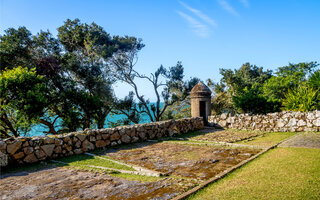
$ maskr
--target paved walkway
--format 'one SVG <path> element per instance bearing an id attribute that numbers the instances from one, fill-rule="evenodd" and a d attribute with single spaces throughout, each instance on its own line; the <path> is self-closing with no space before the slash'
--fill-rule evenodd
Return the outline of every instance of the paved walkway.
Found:
<path id="1" fill-rule="evenodd" d="M 279 147 L 295 147 L 314 148 L 320 148 L 320 132 L 311 132 L 309 133 L 304 133 L 298 134 L 292 137 L 288 140 L 279 145 Z"/>

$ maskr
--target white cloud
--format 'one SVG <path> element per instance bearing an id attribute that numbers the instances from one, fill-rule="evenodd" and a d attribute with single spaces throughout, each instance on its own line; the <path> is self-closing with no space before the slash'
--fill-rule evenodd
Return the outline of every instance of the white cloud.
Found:
<path id="1" fill-rule="evenodd" d="M 210 35 L 209 29 L 208 29 L 207 25 L 204 24 L 200 22 L 194 18 L 188 15 L 183 12 L 179 11 L 176 12 L 182 17 L 182 18 L 186 20 L 192 29 L 194 33 L 195 33 L 199 36 L 205 38 L 209 37 Z"/>
<path id="2" fill-rule="evenodd" d="M 227 2 L 229 1 L 223 0 L 218 0 L 218 2 L 222 7 L 224 9 L 231 14 L 236 16 L 240 16 L 239 15 L 235 9 Z"/>
<path id="3" fill-rule="evenodd" d="M 244 6 L 248 8 L 250 5 L 249 6 L 249 1 L 247 0 L 240 0 L 240 1 L 243 5 Z"/>
<path id="4" fill-rule="evenodd" d="M 218 26 L 217 25 L 215 21 L 211 18 L 203 13 L 199 10 L 191 7 L 186 4 L 183 2 L 179 1 L 180 4 L 188 10 L 197 16 L 205 22 L 214 27 Z"/>

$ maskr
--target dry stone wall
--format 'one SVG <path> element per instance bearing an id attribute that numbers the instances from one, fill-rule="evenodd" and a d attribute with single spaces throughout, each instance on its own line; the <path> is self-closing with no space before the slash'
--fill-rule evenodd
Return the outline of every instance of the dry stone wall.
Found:
<path id="1" fill-rule="evenodd" d="M 283 111 L 285 112 L 271 113 L 264 115 L 258 115 L 240 114 L 236 115 L 226 114 L 211 116 L 208 117 L 209 124 L 213 126 L 218 126 L 223 128 L 227 128 L 247 130 L 257 130 L 275 132 L 293 132 L 316 131 L 320 131 L 320 111 L 306 112 L 293 112 Z"/>
<path id="2" fill-rule="evenodd" d="M 204 126 L 202 117 L 197 117 L 193 118 L 188 118 L 177 120 L 171 120 L 159 122 L 126 126 L 114 128 L 100 129 L 95 130 L 87 129 L 85 131 L 73 132 L 63 136 L 45 137 L 29 137 L 9 138 L 4 140 L 0 140 L 0 166 L 4 166 L 12 164 L 18 164 L 33 163 L 51 158 L 63 157 L 75 154 L 78 154 L 99 148 L 110 147 L 122 144 L 126 144 L 151 139 L 155 139 L 163 137 L 169 137 L 185 133 L 196 130 L 203 129 Z"/>

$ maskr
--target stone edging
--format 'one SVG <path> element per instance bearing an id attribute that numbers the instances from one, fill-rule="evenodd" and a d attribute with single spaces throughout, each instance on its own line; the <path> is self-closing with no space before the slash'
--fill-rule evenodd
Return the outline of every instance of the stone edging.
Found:
<path id="1" fill-rule="evenodd" d="M 143 173 L 144 174 L 140 174 L 142 175 L 153 176 L 158 177 L 167 175 L 160 172 L 152 170 L 147 169 L 142 167 L 130 164 L 129 164 L 115 160 L 108 158 L 100 156 L 90 153 L 87 153 L 88 152 L 84 153 L 84 154 L 95 157 L 101 159 L 106 160 L 122 165 L 133 168 L 134 169 L 137 171 L 139 171 Z"/>

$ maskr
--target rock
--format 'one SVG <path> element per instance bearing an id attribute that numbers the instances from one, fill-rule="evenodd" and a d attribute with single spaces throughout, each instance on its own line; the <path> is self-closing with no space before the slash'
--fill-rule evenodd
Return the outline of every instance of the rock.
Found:
<path id="1" fill-rule="evenodd" d="M 12 155 L 14 155 L 17 150 L 21 147 L 22 142 L 21 141 L 17 141 L 11 144 L 7 145 L 7 152 Z"/>
<path id="2" fill-rule="evenodd" d="M 24 148 L 23 149 L 24 153 L 27 155 L 33 153 L 34 151 L 33 147 L 26 147 Z"/>
<path id="3" fill-rule="evenodd" d="M 56 138 L 55 141 L 55 145 L 57 146 L 61 146 L 63 144 L 63 140 L 59 139 Z"/>
<path id="4" fill-rule="evenodd" d="M 76 149 L 72 151 L 76 154 L 82 154 L 83 153 L 81 149 Z"/>
<path id="5" fill-rule="evenodd" d="M 277 122 L 277 127 L 281 128 L 285 126 L 286 124 L 284 120 L 283 119 L 279 119 Z"/>
<path id="6" fill-rule="evenodd" d="M 13 155 L 14 159 L 17 159 L 15 160 L 23 158 L 25 154 L 23 152 L 19 152 L 19 153 Z"/>
<path id="7" fill-rule="evenodd" d="M 62 150 L 61 146 L 57 146 L 56 148 L 55 146 L 54 152 L 58 154 L 59 154 L 63 151 Z"/>
<path id="8" fill-rule="evenodd" d="M 76 149 L 77 148 L 80 148 L 81 146 L 81 141 L 79 139 L 75 144 Z"/>
<path id="9" fill-rule="evenodd" d="M 48 137 L 47 136 L 44 140 L 44 144 L 53 144 L 54 142 L 54 138 Z"/>
<path id="10" fill-rule="evenodd" d="M 44 151 L 40 149 L 41 150 L 37 150 L 36 149 L 35 154 L 39 160 L 40 159 L 47 157 L 46 156 L 46 155 Z M 29 155 L 31 155 L 30 153 Z"/>
<path id="11" fill-rule="evenodd" d="M 147 139 L 146 138 L 146 136 L 145 132 L 138 132 L 139 137 L 143 140 Z"/>
<path id="12" fill-rule="evenodd" d="M 223 114 L 222 113 L 220 117 L 222 120 L 226 120 L 228 116 L 226 116 L 228 115 L 224 113 Z"/>
<path id="13" fill-rule="evenodd" d="M 136 142 L 139 141 L 139 138 L 134 136 L 133 138 L 132 136 L 132 142 Z"/>
<path id="14" fill-rule="evenodd" d="M 89 141 L 92 142 L 96 141 L 96 138 L 94 136 L 90 136 L 90 137 Z"/>
<path id="15" fill-rule="evenodd" d="M 118 145 L 117 142 L 113 141 L 112 143 L 111 141 L 111 146 L 115 146 Z"/>
<path id="16" fill-rule="evenodd" d="M 102 137 L 99 133 L 96 137 L 96 140 L 101 140 L 102 138 Z"/>
<path id="17" fill-rule="evenodd" d="M 64 148 L 68 151 L 72 151 L 72 146 L 70 145 L 68 145 Z"/>
<path id="18" fill-rule="evenodd" d="M 113 133 L 110 137 L 110 140 L 113 141 L 120 139 L 120 134 L 117 132 Z"/>
<path id="19" fill-rule="evenodd" d="M 110 135 L 108 134 L 102 134 L 102 138 L 105 140 L 108 140 L 110 137 Z"/>
<path id="20" fill-rule="evenodd" d="M 46 155 L 50 157 L 52 154 L 55 147 L 55 145 L 53 144 L 47 144 L 49 145 L 45 145 L 41 146 L 42 150 L 44 151 Z"/>
<path id="21" fill-rule="evenodd" d="M 99 140 L 95 142 L 97 148 L 105 147 L 107 144 L 106 142 L 102 140 Z"/>
<path id="22" fill-rule="evenodd" d="M 226 120 L 221 120 L 219 124 L 221 127 L 226 127 L 227 125 L 227 124 Z"/>
<path id="23" fill-rule="evenodd" d="M 72 141 L 70 137 L 67 136 L 63 138 L 63 141 L 68 144 L 71 145 L 72 143 Z"/>
<path id="24" fill-rule="evenodd" d="M 297 126 L 302 127 L 302 126 L 306 126 L 308 124 L 303 120 L 299 120 L 297 124 Z"/>
<path id="25" fill-rule="evenodd" d="M 314 112 L 316 113 L 315 114 L 316 118 L 320 118 L 320 111 L 318 110 Z"/>
<path id="26" fill-rule="evenodd" d="M 297 123 L 295 118 L 291 118 L 293 119 L 290 119 L 287 125 L 287 126 L 291 127 L 296 126 Z"/>
<path id="27" fill-rule="evenodd" d="M 0 150 L 6 150 L 7 145 L 4 141 L 0 140 Z"/>
<path id="28" fill-rule="evenodd" d="M 320 127 L 320 118 L 317 119 L 313 121 L 313 125 Z"/>
<path id="29" fill-rule="evenodd" d="M 123 135 L 121 138 L 121 141 L 124 143 L 130 143 L 131 138 L 127 135 Z"/>
<path id="30" fill-rule="evenodd" d="M 3 154 L 0 150 L 0 167 L 4 167 L 8 165 L 8 154 L 7 156 L 4 152 Z"/>
<path id="31" fill-rule="evenodd" d="M 120 136 L 123 136 L 126 132 L 126 128 L 120 128 L 119 131 Z"/>
<path id="32" fill-rule="evenodd" d="M 87 151 L 93 150 L 95 147 L 92 143 L 87 140 L 84 140 L 82 144 L 82 151 L 86 152 Z"/>
<path id="33" fill-rule="evenodd" d="M 87 136 L 86 134 L 77 134 L 76 136 L 81 142 L 85 140 Z"/>
<path id="34" fill-rule="evenodd" d="M 307 113 L 307 119 L 311 120 L 315 119 L 315 115 L 312 113 Z"/>
<path id="35" fill-rule="evenodd" d="M 24 158 L 24 162 L 29 163 L 34 163 L 38 161 L 38 160 L 34 154 L 33 153 L 28 155 Z"/>

